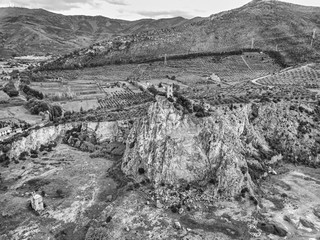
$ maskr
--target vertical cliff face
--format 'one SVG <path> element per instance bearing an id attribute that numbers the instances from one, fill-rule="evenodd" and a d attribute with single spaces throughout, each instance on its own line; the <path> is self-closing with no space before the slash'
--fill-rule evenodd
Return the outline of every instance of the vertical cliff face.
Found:
<path id="1" fill-rule="evenodd" d="M 180 182 L 191 182 L 196 181 L 205 184 L 210 181 L 212 194 L 217 194 L 229 197 L 234 196 L 239 193 L 242 189 L 246 188 L 252 191 L 254 185 L 248 172 L 247 162 L 244 156 L 247 151 L 256 151 L 255 146 L 259 145 L 263 148 L 267 148 L 267 144 L 264 141 L 253 129 L 249 123 L 248 115 L 251 110 L 249 105 L 224 115 L 223 109 L 217 110 L 212 116 L 204 118 L 196 118 L 192 116 L 183 114 L 179 111 L 175 109 L 173 105 L 164 98 L 158 98 L 156 103 L 151 106 L 149 110 L 149 115 L 135 122 L 128 137 L 126 149 L 122 165 L 122 169 L 126 174 L 138 179 L 146 177 L 153 181 L 157 185 L 162 183 L 173 184 L 177 184 Z"/>
<path id="2" fill-rule="evenodd" d="M 97 141 L 99 143 L 106 141 L 111 142 L 125 142 L 129 133 L 131 126 L 133 121 L 127 120 L 122 120 L 124 121 L 103 122 L 93 122 L 83 123 L 81 129 L 86 132 L 94 134 Z"/>
<path id="3" fill-rule="evenodd" d="M 18 158 L 21 153 L 27 151 L 38 149 L 42 144 L 47 144 L 48 142 L 56 140 L 59 137 L 63 135 L 66 131 L 71 129 L 75 127 L 76 123 L 70 123 L 66 124 L 63 124 L 56 126 L 43 127 L 43 128 L 32 130 L 29 135 L 18 140 L 14 142 L 13 143 L 11 147 L 10 151 L 8 155 L 11 158 Z"/>
<path id="4" fill-rule="evenodd" d="M 94 136 L 98 144 L 105 141 L 110 142 L 125 142 L 129 132 L 131 125 L 128 121 L 115 121 L 113 122 L 105 122 L 69 123 L 59 125 L 55 126 L 44 127 L 39 129 L 32 130 L 28 136 L 22 137 L 16 141 L 12 143 L 10 151 L 8 153 L 8 157 L 17 159 L 22 152 L 30 152 L 30 150 L 35 150 L 39 149 L 41 145 L 45 145 L 51 141 L 55 141 L 58 137 L 64 137 L 67 131 L 76 128 L 80 127 L 81 131 L 89 136 Z"/>

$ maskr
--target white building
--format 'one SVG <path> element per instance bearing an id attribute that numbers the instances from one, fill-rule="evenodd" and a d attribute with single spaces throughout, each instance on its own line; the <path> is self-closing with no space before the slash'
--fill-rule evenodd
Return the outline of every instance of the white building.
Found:
<path id="1" fill-rule="evenodd" d="M 8 135 L 12 133 L 12 129 L 9 125 L 8 127 L 1 128 L 0 131 L 0 137 Z"/>
<path id="2" fill-rule="evenodd" d="M 169 85 L 167 85 L 166 90 L 167 99 L 168 98 L 173 98 L 173 85 L 171 84 Z"/>
<path id="3" fill-rule="evenodd" d="M 42 196 L 33 192 L 32 195 L 31 199 L 29 200 L 31 200 L 31 204 L 32 208 L 36 211 L 40 211 L 44 210 L 44 207 L 43 200 Z"/>

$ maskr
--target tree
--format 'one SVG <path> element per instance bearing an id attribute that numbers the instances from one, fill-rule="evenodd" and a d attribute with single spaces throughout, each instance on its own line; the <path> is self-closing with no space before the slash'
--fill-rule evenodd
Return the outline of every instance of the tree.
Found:
<path id="1" fill-rule="evenodd" d="M 8 83 L 7 83 L 3 89 L 4 92 L 11 97 L 15 97 L 19 95 L 19 93 L 16 88 L 13 82 L 11 81 Z"/>
<path id="2" fill-rule="evenodd" d="M 63 198 L 64 196 L 63 195 L 63 191 L 61 189 L 57 189 L 56 192 L 57 197 L 59 198 Z"/>
<path id="3" fill-rule="evenodd" d="M 173 86 L 173 90 L 175 91 L 179 91 L 180 89 L 180 85 L 174 83 Z"/>
<path id="4" fill-rule="evenodd" d="M 148 89 L 155 97 L 158 93 L 159 95 L 159 92 L 155 87 L 153 84 L 152 86 L 148 87 Z"/>

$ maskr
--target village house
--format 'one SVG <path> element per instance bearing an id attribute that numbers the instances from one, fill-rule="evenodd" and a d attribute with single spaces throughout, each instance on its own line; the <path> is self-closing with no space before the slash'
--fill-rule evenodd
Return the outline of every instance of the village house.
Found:
<path id="1" fill-rule="evenodd" d="M 8 135 L 12 133 L 12 128 L 9 126 L 5 127 L 0 129 L 0 137 Z"/>
<path id="2" fill-rule="evenodd" d="M 173 85 L 171 84 L 169 85 L 167 85 L 166 88 L 166 94 L 167 98 L 173 98 Z"/>
<path id="3" fill-rule="evenodd" d="M 40 211 L 44 210 L 44 207 L 43 200 L 42 196 L 33 192 L 32 195 L 31 200 L 30 198 L 32 208 L 36 211 Z"/>

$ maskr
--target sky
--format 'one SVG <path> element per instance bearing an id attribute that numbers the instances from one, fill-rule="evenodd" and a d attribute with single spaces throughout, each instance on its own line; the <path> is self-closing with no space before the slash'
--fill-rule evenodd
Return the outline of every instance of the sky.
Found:
<path id="1" fill-rule="evenodd" d="M 111 18 L 130 20 L 135 20 L 143 18 L 152 18 L 156 19 L 163 18 L 167 18 L 181 16 L 185 18 L 192 18 L 197 16 L 206 17 L 210 16 L 212 14 L 239 7 L 249 2 L 251 0 L 0 0 L 0 7 L 6 7 L 11 6 L 33 8 L 42 8 L 57 13 L 61 13 L 67 15 L 99 15 Z M 281 1 L 311 6 L 316 6 L 320 7 L 320 0 L 283 0 Z"/>

